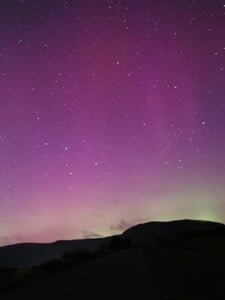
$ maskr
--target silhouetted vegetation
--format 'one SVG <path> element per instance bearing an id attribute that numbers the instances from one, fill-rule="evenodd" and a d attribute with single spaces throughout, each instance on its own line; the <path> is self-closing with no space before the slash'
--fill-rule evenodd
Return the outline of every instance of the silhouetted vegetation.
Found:
<path id="1" fill-rule="evenodd" d="M 105 245 L 101 247 L 94 253 L 87 251 L 89 250 L 82 249 L 78 251 L 68 252 L 64 254 L 61 258 L 51 260 L 42 264 L 38 266 L 27 268 L 18 269 L 14 269 L 0 268 L 0 274 L 3 279 L 0 284 L 0 291 L 5 291 L 37 281 L 58 273 L 74 268 L 76 268 L 90 262 L 105 256 L 123 249 L 129 248 L 131 244 L 129 239 L 123 239 L 119 236 L 113 236 L 110 240 L 109 244 Z"/>
<path id="2" fill-rule="evenodd" d="M 97 256 L 100 257 L 111 254 L 111 253 L 122 250 L 131 248 L 132 246 L 131 240 L 128 238 L 123 238 L 120 236 L 112 236 L 109 242 L 109 244 L 104 245 L 100 247 L 96 253 Z"/>
<path id="3" fill-rule="evenodd" d="M 225 273 L 225 260 L 224 256 L 225 250 L 225 232 L 224 227 L 213 227 L 206 230 L 202 230 L 202 224 L 194 230 L 189 230 L 181 233 L 177 233 L 161 235 L 153 245 L 144 246 L 140 243 L 132 244 L 131 240 L 122 236 L 114 236 L 108 239 L 106 243 L 100 247 L 96 252 L 92 252 L 82 249 L 78 251 L 68 252 L 60 257 L 44 263 L 38 266 L 27 268 L 18 269 L 14 268 L 0 268 L 0 292 L 2 292 L 32 283 L 46 278 L 55 274 L 79 267 L 85 264 L 93 262 L 106 256 L 126 249 L 135 248 L 142 248 L 144 260 L 159 291 L 161 299 L 186 300 L 221 299 L 219 294 L 224 285 Z"/>

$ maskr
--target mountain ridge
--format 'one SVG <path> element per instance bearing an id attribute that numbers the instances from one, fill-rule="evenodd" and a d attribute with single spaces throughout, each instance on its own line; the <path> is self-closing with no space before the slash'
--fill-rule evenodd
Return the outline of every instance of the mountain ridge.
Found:
<path id="1" fill-rule="evenodd" d="M 219 230 L 225 232 L 225 224 L 216 222 L 200 220 L 182 219 L 184 220 L 160 221 L 153 221 L 139 224 L 132 226 L 119 235 L 112 236 L 101 238 L 70 240 L 61 240 L 48 243 L 21 243 L 10 245 L 0 247 L 0 268 L 20 268 L 38 265 L 51 260 L 61 258 L 65 253 L 74 252 L 82 250 L 87 250 L 91 252 L 95 252 L 101 247 L 103 247 L 109 244 L 113 238 L 118 237 L 124 240 L 129 240 L 133 246 L 144 246 L 153 245 L 161 239 L 169 237 L 174 237 L 180 234 L 190 233 L 192 232 L 201 234 L 210 231 L 217 231 Z"/>

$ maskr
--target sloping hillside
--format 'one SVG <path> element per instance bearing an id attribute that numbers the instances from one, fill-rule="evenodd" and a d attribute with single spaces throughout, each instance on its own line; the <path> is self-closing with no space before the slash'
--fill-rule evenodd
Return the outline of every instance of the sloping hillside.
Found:
<path id="1" fill-rule="evenodd" d="M 158 300 L 157 294 L 152 284 L 151 279 L 144 265 L 142 257 L 142 251 L 139 249 L 132 249 L 130 250 L 126 250 L 110 255 L 77 269 L 68 271 L 44 280 L 10 292 L 1 295 L 1 300 L 8 300 L 21 299 L 25 300 L 56 299 L 77 299 L 81 300 L 98 299 L 113 299 L 127 299 Z"/>
<path id="2" fill-rule="evenodd" d="M 72 299 L 76 298 L 81 299 L 147 299 L 158 300 L 160 295 L 160 300 L 199 300 L 212 299 L 223 300 L 220 295 L 224 295 L 225 265 L 225 228 L 223 224 L 199 221 L 183 220 L 167 222 L 152 222 L 135 226 L 125 231 L 122 235 L 100 239 L 73 241 L 61 241 L 50 244 L 23 244 L 0 248 L 0 265 L 4 263 L 5 256 L 12 265 L 16 262 L 26 266 L 18 269 L 0 269 L 0 300 L 21 299 Z M 40 262 L 39 266 L 29 267 L 34 263 Z"/>
<path id="3" fill-rule="evenodd" d="M 85 249 L 91 252 L 95 252 L 98 248 L 109 243 L 110 238 L 99 238 L 97 239 L 76 240 L 66 241 L 59 241 L 52 243 L 47 244 L 29 243 L 19 244 L 2 247 L 0 247 L 0 268 L 21 268 L 38 265 L 43 263 L 54 259 L 58 259 L 65 253 L 75 251 L 79 251 Z"/>

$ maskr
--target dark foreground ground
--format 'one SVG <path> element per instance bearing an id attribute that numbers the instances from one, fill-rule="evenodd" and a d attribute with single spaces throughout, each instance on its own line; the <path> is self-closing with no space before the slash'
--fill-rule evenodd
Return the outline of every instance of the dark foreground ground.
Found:
<path id="1" fill-rule="evenodd" d="M 159 299 L 155 290 L 148 272 L 144 263 L 141 249 L 132 249 L 130 250 L 124 250 L 106 257 L 74 270 L 67 271 L 44 280 L 29 285 L 1 295 L 0 298 L 2 300 L 21 299 L 25 300 L 32 299 L 36 300 L 45 299 L 119 299 L 148 299 L 157 300 Z"/>
<path id="2" fill-rule="evenodd" d="M 96 253 L 91 253 L 87 251 L 77 251 L 38 266 L 15 269 L 0 269 L 0 300 L 25 299 L 77 299 L 81 300 L 92 299 L 131 299 L 168 300 L 225 300 L 225 236 L 224 225 L 212 224 L 201 222 L 183 221 L 177 222 L 169 223 L 153 223 L 143 224 L 130 229 L 121 236 L 113 237 L 108 245 L 102 245 Z"/>
<path id="3" fill-rule="evenodd" d="M 181 241 L 181 242 L 170 245 L 164 245 L 155 249 L 144 249 L 144 258 L 145 262 L 148 266 L 149 271 L 152 275 L 152 279 L 157 287 L 161 299 L 176 300 L 221 300 L 225 299 L 225 234 L 221 235 Z"/>

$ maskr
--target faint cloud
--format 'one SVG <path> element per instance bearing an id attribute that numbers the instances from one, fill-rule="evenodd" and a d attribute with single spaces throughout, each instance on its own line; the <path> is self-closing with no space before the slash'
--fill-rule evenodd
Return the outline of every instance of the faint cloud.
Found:
<path id="1" fill-rule="evenodd" d="M 86 230 L 83 230 L 82 232 L 82 236 L 84 239 L 95 238 L 102 238 L 103 236 L 94 232 Z"/>
<path id="2" fill-rule="evenodd" d="M 0 246 L 4 246 L 12 244 L 22 243 L 23 241 L 22 237 L 18 235 L 10 237 L 0 237 Z"/>
<path id="3" fill-rule="evenodd" d="M 145 220 L 141 219 L 135 219 L 131 221 L 129 221 L 129 222 L 123 219 L 117 224 L 113 225 L 110 226 L 110 230 L 115 231 L 123 232 L 124 231 L 131 227 L 141 223 Z"/>

